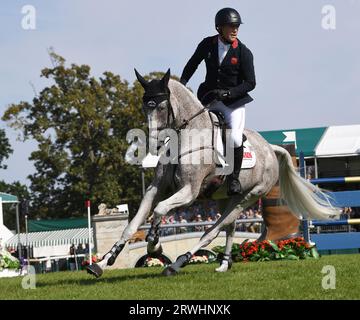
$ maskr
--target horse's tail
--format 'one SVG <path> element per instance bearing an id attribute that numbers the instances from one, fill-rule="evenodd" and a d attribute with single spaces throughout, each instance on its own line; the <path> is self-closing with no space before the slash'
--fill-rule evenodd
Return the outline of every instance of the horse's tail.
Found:
<path id="1" fill-rule="evenodd" d="M 328 219 L 340 215 L 340 209 L 333 206 L 329 201 L 330 197 L 318 188 L 305 179 L 298 175 L 293 165 L 291 157 L 287 150 L 281 147 L 275 145 L 271 145 L 278 159 L 279 165 L 279 179 L 281 198 L 285 200 L 286 204 L 295 215 L 299 218 L 303 217 L 313 219 Z"/>

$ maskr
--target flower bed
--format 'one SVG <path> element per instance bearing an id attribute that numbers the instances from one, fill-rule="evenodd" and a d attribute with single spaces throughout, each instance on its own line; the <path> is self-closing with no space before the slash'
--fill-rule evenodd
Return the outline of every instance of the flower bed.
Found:
<path id="1" fill-rule="evenodd" d="M 148 257 L 147 258 L 144 263 L 144 267 L 156 267 L 161 266 L 159 267 L 164 267 L 165 265 L 164 261 L 160 258 L 156 258 Z"/>
<path id="2" fill-rule="evenodd" d="M 11 277 L 21 276 L 21 269 L 4 269 L 0 271 L 0 278 Z"/>
<path id="3" fill-rule="evenodd" d="M 16 270 L 20 268 L 20 264 L 19 260 L 11 255 L 8 251 L 3 250 L 1 251 L 0 252 L 0 271 L 2 271 L 5 269 L 9 269 Z"/>
<path id="4" fill-rule="evenodd" d="M 274 242 L 269 240 L 265 240 L 260 242 L 256 241 L 250 242 L 247 240 L 240 244 L 233 244 L 231 253 L 233 261 L 265 261 L 286 259 L 289 260 L 294 260 L 314 258 L 319 258 L 319 255 L 315 246 L 309 245 L 302 237 L 298 237 L 287 240 L 283 240 Z M 218 253 L 218 257 L 224 254 L 225 247 L 221 246 L 217 246 L 212 250 Z"/>
<path id="5" fill-rule="evenodd" d="M 209 260 L 207 256 L 205 255 L 201 256 L 193 255 L 190 260 L 189 263 L 190 264 L 194 264 L 209 263 Z"/>
<path id="6" fill-rule="evenodd" d="M 83 267 L 89 265 L 90 262 L 89 255 L 86 255 L 84 261 L 81 262 L 83 263 L 81 263 Z M 100 261 L 100 260 L 97 255 L 92 255 L 92 263 L 96 263 Z"/>
<path id="7" fill-rule="evenodd" d="M 216 262 L 217 260 L 217 254 L 209 250 L 205 249 L 199 249 L 192 257 L 189 262 L 190 264 L 209 263 Z"/>

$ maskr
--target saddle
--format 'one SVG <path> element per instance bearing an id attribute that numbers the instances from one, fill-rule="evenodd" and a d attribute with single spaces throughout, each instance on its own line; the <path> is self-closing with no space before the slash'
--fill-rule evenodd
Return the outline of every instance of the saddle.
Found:
<path id="1" fill-rule="evenodd" d="M 217 190 L 218 191 L 225 181 L 226 175 L 228 175 L 228 170 L 225 157 L 226 157 L 226 129 L 228 129 L 224 117 L 221 112 L 215 111 L 209 111 L 212 121 L 214 129 L 212 135 L 213 135 L 212 139 L 215 153 L 214 151 L 215 156 L 217 156 L 215 176 L 212 177 L 211 180 L 206 183 L 206 187 L 201 193 L 201 198 L 204 197 L 206 198 L 213 197 Z M 243 133 L 244 155 L 242 165 L 242 169 L 248 169 L 253 168 L 256 162 L 256 156 L 254 151 L 252 150 L 251 145 L 247 138 Z"/>
<path id="2" fill-rule="evenodd" d="M 228 127 L 223 116 L 221 112 L 215 111 L 210 111 L 209 113 L 213 124 L 213 135 L 212 139 L 215 153 L 217 157 L 216 161 L 217 165 L 217 168 L 222 169 L 226 172 L 225 168 L 227 167 L 226 160 L 226 130 Z M 256 155 L 252 147 L 250 142 L 247 138 L 246 134 L 243 134 L 244 157 L 242 164 L 242 169 L 249 169 L 254 167 L 256 162 Z M 219 169 L 217 174 L 220 174 Z"/>
<path id="3" fill-rule="evenodd" d="M 221 134 L 223 144 L 225 147 L 226 143 L 226 129 L 228 129 L 227 125 L 226 124 L 225 119 L 222 113 L 218 111 L 209 111 L 211 115 L 211 112 L 215 117 L 215 122 L 213 117 L 211 117 L 214 126 L 219 128 L 221 130 L 222 136 Z M 244 144 L 247 139 L 247 138 L 245 134 L 243 134 L 243 142 Z"/>

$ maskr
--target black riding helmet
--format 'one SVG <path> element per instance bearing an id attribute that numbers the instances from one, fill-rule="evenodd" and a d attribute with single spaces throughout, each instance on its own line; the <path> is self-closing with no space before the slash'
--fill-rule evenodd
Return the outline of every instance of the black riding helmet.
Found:
<path id="1" fill-rule="evenodd" d="M 231 8 L 223 8 L 217 12 L 215 19 L 215 24 L 216 28 L 220 26 L 228 25 L 229 24 L 238 26 L 243 23 L 241 19 L 240 15 L 235 9 Z"/>

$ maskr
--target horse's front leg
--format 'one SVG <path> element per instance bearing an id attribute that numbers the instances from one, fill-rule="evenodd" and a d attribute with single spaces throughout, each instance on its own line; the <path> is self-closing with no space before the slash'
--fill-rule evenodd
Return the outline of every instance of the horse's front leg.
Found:
<path id="1" fill-rule="evenodd" d="M 90 265 L 86 268 L 88 273 L 92 274 L 96 277 L 100 277 L 106 267 L 114 264 L 117 257 L 123 249 L 126 243 L 130 240 L 132 236 L 145 221 L 147 216 L 151 210 L 155 198 L 158 192 L 158 186 L 155 184 L 151 184 L 148 188 L 141 203 L 137 213 L 135 216 L 127 226 L 123 232 L 120 240 L 115 243 L 108 253 L 105 254 L 100 262 Z"/>
<path id="2" fill-rule="evenodd" d="M 147 253 L 151 256 L 156 257 L 162 254 L 163 250 L 162 249 L 161 243 L 159 242 L 160 234 L 159 225 L 155 225 L 152 223 L 145 240 L 148 242 L 147 249 Z"/>
<path id="3" fill-rule="evenodd" d="M 197 197 L 199 192 L 200 188 L 195 188 L 189 184 L 186 185 L 173 195 L 165 200 L 158 203 L 154 210 L 154 215 L 151 227 L 148 233 L 147 240 L 152 246 L 154 251 L 159 250 L 159 237 L 161 218 L 166 215 L 169 211 L 173 209 L 191 204 Z M 149 244 L 148 246 L 148 253 L 149 251 Z"/>

